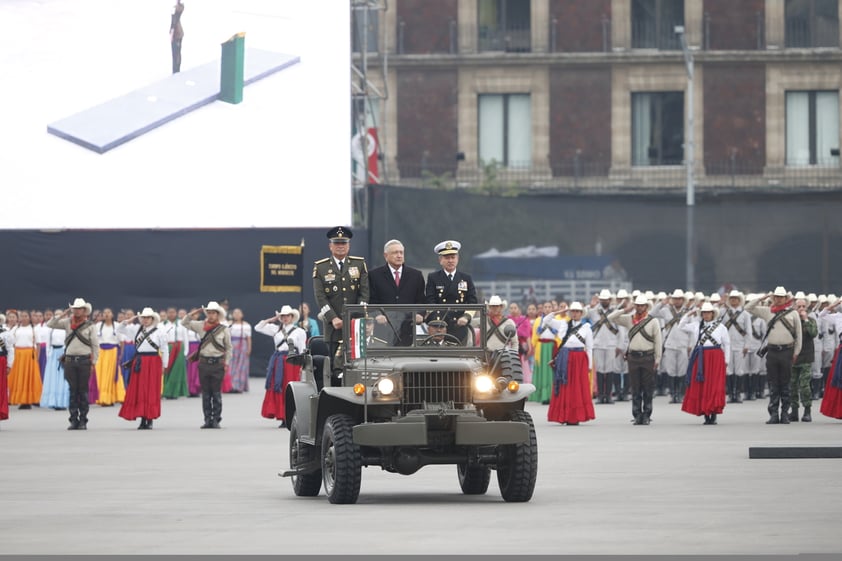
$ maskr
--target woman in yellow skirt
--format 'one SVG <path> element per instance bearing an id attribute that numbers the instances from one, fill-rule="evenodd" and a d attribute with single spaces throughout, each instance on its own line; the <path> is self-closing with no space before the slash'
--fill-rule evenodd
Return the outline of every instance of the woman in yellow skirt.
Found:
<path id="1" fill-rule="evenodd" d="M 21 311 L 18 315 L 19 324 L 11 330 L 14 339 L 15 359 L 8 379 L 9 403 L 13 405 L 19 405 L 19 409 L 31 409 L 31 404 L 40 404 L 40 398 L 42 391 L 42 383 L 38 360 L 38 349 L 35 330 L 30 321 L 29 312 Z"/>
<path id="2" fill-rule="evenodd" d="M 125 388 L 122 377 L 118 370 L 118 361 L 120 338 L 114 318 L 113 311 L 107 307 L 103 312 L 103 319 L 96 324 L 100 350 L 96 366 L 96 376 L 99 393 L 96 403 L 102 406 L 112 406 L 116 403 L 122 403 L 125 399 Z"/>

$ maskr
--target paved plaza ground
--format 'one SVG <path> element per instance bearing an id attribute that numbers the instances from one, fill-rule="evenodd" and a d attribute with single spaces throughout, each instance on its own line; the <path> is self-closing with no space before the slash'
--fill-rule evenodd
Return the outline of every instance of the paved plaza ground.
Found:
<path id="1" fill-rule="evenodd" d="M 0 483 L 0 554 L 213 553 L 450 553 L 663 554 L 781 554 L 842 552 L 840 521 L 842 459 L 749 460 L 749 446 L 830 446 L 842 444 L 842 423 L 821 416 L 814 407 L 814 423 L 766 426 L 765 401 L 729 405 L 717 426 L 702 426 L 700 420 L 683 413 L 665 397 L 656 398 L 652 426 L 632 426 L 629 403 L 596 406 L 597 420 L 574 428 L 546 422 L 546 405 L 527 404 L 536 421 L 540 455 L 537 487 L 531 503 L 509 505 L 501 500 L 494 477 L 487 496 L 462 496 L 453 466 L 429 466 L 410 477 L 365 468 L 359 504 L 334 506 L 324 498 L 295 498 L 289 482 L 276 474 L 287 467 L 288 432 L 259 416 L 263 381 L 252 378 L 252 393 L 224 396 L 223 430 L 201 430 L 201 405 L 198 399 L 167 400 L 152 432 L 116 417 L 118 408 L 92 407 L 88 431 L 66 432 L 66 411 L 11 409 L 11 419 L 0 424 L 3 476 Z"/>

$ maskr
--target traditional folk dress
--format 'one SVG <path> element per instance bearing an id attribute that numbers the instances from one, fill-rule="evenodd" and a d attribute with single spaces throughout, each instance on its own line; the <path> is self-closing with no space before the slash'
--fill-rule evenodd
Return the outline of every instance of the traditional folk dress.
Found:
<path id="1" fill-rule="evenodd" d="M 42 390 L 42 385 L 37 356 L 38 350 L 35 331 L 32 325 L 23 326 L 19 325 L 12 329 L 11 333 L 14 338 L 15 358 L 14 363 L 8 377 L 9 403 L 13 405 L 26 405 L 39 404 Z"/>
<path id="2" fill-rule="evenodd" d="M 232 385 L 231 392 L 239 393 L 248 391 L 248 382 L 250 366 L 249 348 L 252 335 L 252 329 L 249 323 L 244 321 L 240 322 L 233 322 L 229 328 L 230 332 L 233 349 L 232 362 L 230 366 L 230 370 Z"/>
<path id="3" fill-rule="evenodd" d="M 821 402 L 820 411 L 823 415 L 836 419 L 842 419 L 842 351 L 842 313 L 829 314 L 827 309 L 820 312 L 820 316 L 826 318 L 833 331 L 829 336 L 835 337 L 837 344 L 832 360 L 825 387 L 825 392 Z"/>
<path id="4" fill-rule="evenodd" d="M 66 330 L 48 328 L 50 332 L 48 350 L 48 356 L 44 376 L 44 381 L 40 403 L 41 407 L 47 407 L 57 409 L 65 409 L 69 407 L 70 390 L 64 374 L 64 368 L 59 359 L 65 352 L 65 342 Z"/>
<path id="5" fill-rule="evenodd" d="M 187 380 L 186 358 L 189 352 L 189 346 L 187 336 L 188 330 L 177 321 L 173 323 L 165 322 L 158 327 L 165 333 L 168 342 L 169 352 L 169 361 L 166 365 L 162 397 L 169 399 L 174 399 L 189 396 Z"/>
<path id="6" fill-rule="evenodd" d="M 678 327 L 688 333 L 695 344 L 688 363 L 685 381 L 686 392 L 681 407 L 682 411 L 698 416 L 705 415 L 707 424 L 715 424 L 715 416 L 723 412 L 726 404 L 726 372 L 728 360 L 730 356 L 730 340 L 728 330 L 719 320 L 707 322 L 692 319 L 690 315 L 683 315 Z"/>
<path id="7" fill-rule="evenodd" d="M 50 329 L 43 323 L 34 325 L 36 342 L 39 349 L 38 360 L 40 376 L 43 384 L 47 362 L 49 343 L 49 333 Z"/>
<path id="8" fill-rule="evenodd" d="M 200 383 L 198 361 L 188 361 L 186 366 L 187 372 L 187 381 L 188 395 L 191 397 L 198 397 L 201 393 L 201 385 Z M 188 329 L 188 357 L 198 352 L 201 339 L 199 335 L 193 331 Z"/>
<path id="9" fill-rule="evenodd" d="M 9 415 L 9 402 L 6 370 L 14 364 L 14 338 L 10 332 L 0 325 L 0 420 L 8 419 Z"/>
<path id="10" fill-rule="evenodd" d="M 553 388 L 548 411 L 548 421 L 575 425 L 595 418 L 590 379 L 590 372 L 593 361 L 593 336 L 589 322 L 570 320 L 567 324 L 562 344 L 555 357 Z"/>
<path id="11" fill-rule="evenodd" d="M 109 325 L 102 321 L 97 323 L 95 327 L 98 335 L 100 351 L 95 369 L 98 392 L 98 396 L 95 402 L 102 406 L 111 406 L 118 402 L 122 402 L 125 398 L 125 387 L 119 371 L 119 356 L 120 336 L 117 331 L 118 324 L 113 322 Z"/>
<path id="12" fill-rule="evenodd" d="M 263 402 L 261 415 L 266 418 L 285 419 L 284 398 L 285 390 L 289 382 L 300 380 L 300 366 L 289 364 L 286 359 L 291 343 L 299 354 L 306 348 L 306 332 L 301 328 L 293 324 L 280 326 L 276 324 L 262 321 L 255 326 L 255 331 L 273 337 L 275 350 L 268 363 L 265 387 L 266 391 Z"/>
<path id="13" fill-rule="evenodd" d="M 566 332 L 567 322 L 557 315 L 553 314 L 536 319 L 533 335 L 533 346 L 536 348 L 532 382 L 536 387 L 536 391 L 530 396 L 529 400 L 543 403 L 549 401 L 552 393 L 553 379 L 553 370 L 550 364 L 562 339 Z"/>
<path id="14" fill-rule="evenodd" d="M 166 336 L 154 325 L 145 330 L 141 325 L 120 325 L 117 330 L 131 336 L 135 343 L 136 353 L 131 366 L 131 376 L 125 399 L 118 416 L 128 420 L 135 420 L 139 418 L 150 420 L 160 417 L 161 407 L 161 392 L 163 365 L 169 361 L 169 351 Z"/>
<path id="15" fill-rule="evenodd" d="M 124 388 L 128 388 L 131 372 L 130 364 L 135 355 L 135 350 L 134 339 L 126 333 L 118 330 L 118 335 L 121 342 L 121 350 L 119 358 L 119 365 L 122 382 Z"/>

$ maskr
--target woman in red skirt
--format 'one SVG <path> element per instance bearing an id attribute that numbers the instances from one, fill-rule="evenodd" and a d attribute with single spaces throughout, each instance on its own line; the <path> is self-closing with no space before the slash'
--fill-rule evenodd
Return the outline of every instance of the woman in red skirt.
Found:
<path id="1" fill-rule="evenodd" d="M 139 430 L 152 429 L 153 420 L 160 417 L 161 407 L 163 365 L 169 362 L 169 350 L 166 335 L 156 327 L 160 317 L 148 306 L 139 314 L 141 325 L 129 324 L 135 317 L 129 318 L 120 323 L 120 332 L 133 338 L 136 352 L 129 367 L 131 372 L 124 402 L 118 416 L 128 420 L 141 419 Z"/>
<path id="2" fill-rule="evenodd" d="M 274 341 L 275 351 L 271 357 L 267 369 L 266 388 L 261 415 L 266 418 L 282 420 L 280 427 L 284 427 L 285 412 L 284 405 L 284 393 L 289 382 L 300 380 L 300 366 L 293 365 L 287 362 L 287 355 L 302 353 L 306 345 L 306 331 L 297 326 L 300 312 L 286 305 L 274 316 L 261 321 L 255 326 L 255 331 L 271 336 Z M 273 322 L 280 320 L 280 325 Z"/>
<path id="3" fill-rule="evenodd" d="M 698 313 L 695 309 L 684 315 L 680 321 L 679 328 L 689 332 L 695 344 L 688 363 L 686 384 L 687 389 L 682 404 L 682 411 L 698 416 L 705 415 L 704 425 L 717 425 L 717 415 L 722 413 L 726 404 L 725 391 L 725 379 L 727 363 L 730 352 L 730 341 L 727 328 L 715 319 L 716 311 L 711 302 L 705 302 L 700 308 L 701 322 L 693 318 Z"/>
<path id="4" fill-rule="evenodd" d="M 826 317 L 835 327 L 835 332 L 834 337 L 839 337 L 837 344 L 828 374 L 825 391 L 821 404 L 820 411 L 823 415 L 836 419 L 842 419 L 842 358 L 840 350 L 842 347 L 842 313 L 831 313 L 831 311 L 837 308 L 842 303 L 842 299 L 838 299 L 836 302 L 830 305 L 820 312 L 819 317 Z"/>
<path id="5" fill-rule="evenodd" d="M 554 359 L 553 389 L 548 410 L 548 420 L 573 426 L 595 418 L 589 375 L 592 363 L 593 336 L 590 324 L 582 321 L 583 309 L 581 302 L 573 302 L 568 309 L 570 319 L 560 347 Z"/>

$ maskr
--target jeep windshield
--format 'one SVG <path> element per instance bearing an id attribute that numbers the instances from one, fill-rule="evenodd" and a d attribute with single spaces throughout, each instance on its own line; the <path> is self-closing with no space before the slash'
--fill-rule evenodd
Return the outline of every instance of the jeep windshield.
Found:
<path id="1" fill-rule="evenodd" d="M 347 360 L 354 360 L 361 357 L 408 352 L 417 353 L 421 351 L 439 351 L 449 353 L 464 353 L 468 351 L 484 351 L 486 338 L 486 308 L 481 305 L 350 305 L 346 307 L 343 319 L 343 349 Z"/>

